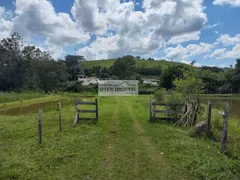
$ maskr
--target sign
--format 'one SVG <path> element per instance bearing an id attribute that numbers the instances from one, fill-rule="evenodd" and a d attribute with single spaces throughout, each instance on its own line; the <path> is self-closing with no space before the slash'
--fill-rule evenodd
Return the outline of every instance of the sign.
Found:
<path id="1" fill-rule="evenodd" d="M 100 80 L 98 84 L 98 95 L 101 96 L 138 96 L 138 80 Z"/>

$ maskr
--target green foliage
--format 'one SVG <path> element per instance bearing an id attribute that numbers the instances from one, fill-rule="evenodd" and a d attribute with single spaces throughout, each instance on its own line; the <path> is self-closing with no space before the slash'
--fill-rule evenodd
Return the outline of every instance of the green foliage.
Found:
<path id="1" fill-rule="evenodd" d="M 162 74 L 162 70 L 161 66 L 151 67 L 145 67 L 142 63 L 142 66 L 137 68 L 136 67 L 136 72 L 144 76 L 160 76 Z"/>
<path id="2" fill-rule="evenodd" d="M 183 104 L 185 99 L 184 98 L 182 94 L 183 93 L 176 92 L 172 92 L 167 94 L 166 102 L 172 106 L 169 106 L 173 108 L 171 108 L 173 111 L 176 106 L 176 104 Z"/>
<path id="3" fill-rule="evenodd" d="M 194 72 L 189 71 L 184 73 L 184 77 L 181 79 L 176 79 L 173 83 L 175 87 L 175 91 L 182 94 L 186 101 L 190 101 L 195 99 L 195 100 L 199 99 L 200 95 L 202 91 L 203 84 L 201 80 L 195 77 L 194 76 Z"/>
<path id="4" fill-rule="evenodd" d="M 183 77 L 184 66 L 169 66 L 167 70 L 165 70 L 163 74 L 160 77 L 160 87 L 166 88 L 167 90 L 172 89 L 173 89 L 173 83 L 175 79 L 178 79 Z"/>
<path id="5" fill-rule="evenodd" d="M 67 66 L 68 77 L 69 75 L 68 79 L 69 81 L 73 80 L 77 80 L 77 75 L 79 75 L 81 71 L 81 63 L 86 60 L 85 59 L 83 56 L 73 55 L 68 55 L 65 57 L 65 61 Z"/>
<path id="6" fill-rule="evenodd" d="M 95 61 L 86 61 L 83 56 L 68 55 L 65 57 L 65 61 L 54 61 L 48 52 L 44 52 L 34 46 L 24 46 L 22 37 L 15 33 L 12 36 L 2 39 L 0 43 L 0 91 L 11 91 L 20 92 L 23 90 L 41 90 L 47 93 L 59 89 L 64 89 L 64 87 L 60 88 L 58 84 L 64 84 L 64 82 L 77 80 L 78 74 L 84 74 L 88 76 L 96 76 L 100 78 L 123 79 L 140 79 L 140 77 L 145 77 L 158 79 L 160 78 L 159 86 L 169 90 L 174 88 L 174 81 L 183 78 L 183 74 L 194 70 L 194 77 L 202 80 L 203 85 L 202 87 L 203 93 L 236 93 L 240 92 L 240 59 L 237 59 L 235 67 L 226 68 L 210 67 L 204 66 L 199 68 L 179 63 L 160 60 L 155 60 L 151 58 L 145 60 L 139 56 L 135 57 L 129 55 L 115 59 Z M 192 65 L 196 62 L 192 61 Z"/>
<path id="7" fill-rule="evenodd" d="M 166 102 L 166 95 L 167 93 L 165 89 L 163 88 L 161 88 L 155 92 L 154 96 L 156 101 L 159 102 Z"/>
<path id="8" fill-rule="evenodd" d="M 134 74 L 136 61 L 135 63 L 134 58 L 133 56 L 125 56 L 121 58 L 118 58 L 113 64 L 111 70 L 113 75 L 117 76 L 119 80 L 120 79 L 130 79 Z"/>
<path id="9" fill-rule="evenodd" d="M 0 43 L 0 85 L 1 83 L 0 90 L 6 91 L 9 90 L 18 90 L 22 88 L 24 83 L 24 76 L 27 68 L 29 64 L 29 61 L 23 58 L 23 55 L 21 54 L 21 50 L 23 46 L 23 39 L 16 33 L 14 33 L 11 37 L 2 39 Z"/>

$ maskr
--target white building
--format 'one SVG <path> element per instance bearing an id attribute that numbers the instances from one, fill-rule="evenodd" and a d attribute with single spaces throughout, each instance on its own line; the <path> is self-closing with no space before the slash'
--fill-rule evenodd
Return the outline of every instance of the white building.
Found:
<path id="1" fill-rule="evenodd" d="M 141 80 L 143 80 L 143 84 L 148 84 L 152 86 L 158 86 L 158 81 L 156 79 L 152 79 L 144 78 Z"/>
<path id="2" fill-rule="evenodd" d="M 99 80 L 97 77 L 88 77 L 85 75 L 79 75 L 78 78 L 78 82 L 82 82 L 82 85 L 87 86 L 85 85 L 98 84 Z"/>

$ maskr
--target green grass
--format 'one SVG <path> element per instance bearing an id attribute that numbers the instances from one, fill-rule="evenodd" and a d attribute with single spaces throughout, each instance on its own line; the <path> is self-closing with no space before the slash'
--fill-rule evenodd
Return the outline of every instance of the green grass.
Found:
<path id="1" fill-rule="evenodd" d="M 20 101 L 36 98 L 42 97 L 46 96 L 46 95 L 42 93 L 34 92 L 18 93 L 12 92 L 10 93 L 6 93 L 0 92 L 0 103 L 6 103 L 11 102 Z"/>
<path id="2" fill-rule="evenodd" d="M 73 128 L 74 111 L 74 107 L 71 103 L 63 106 L 63 131 L 59 133 L 58 120 L 58 113 L 56 109 L 49 111 L 44 111 L 43 122 L 43 145 L 37 144 L 37 114 L 29 114 L 14 116 L 0 116 L 0 179 L 105 179 L 182 179 L 240 179 L 240 155 L 239 130 L 240 120 L 229 119 L 229 140 L 228 145 L 229 155 L 224 155 L 219 152 L 220 147 L 220 143 L 206 138 L 191 138 L 188 133 L 189 129 L 174 127 L 172 123 L 168 122 L 152 123 L 148 122 L 148 106 L 149 96 L 140 96 L 138 97 L 99 97 L 99 118 L 98 122 L 82 122 Z M 222 123 L 221 118 L 214 110 L 213 115 L 213 122 L 216 127 L 213 131 L 219 140 Z M 71 99 L 77 94 L 71 95 L 69 94 L 69 98 Z M 85 100 L 92 101 L 93 98 Z"/>
<path id="3" fill-rule="evenodd" d="M 183 63 L 174 62 L 171 62 L 163 60 L 154 61 L 150 60 L 137 60 L 136 58 L 136 67 L 143 67 L 148 68 L 152 67 L 161 66 L 163 70 L 167 68 L 170 65 L 178 65 Z M 115 60 L 116 59 L 110 59 L 108 60 L 97 60 L 87 61 L 83 63 L 84 68 L 90 69 L 91 68 L 94 66 L 99 66 L 109 68 L 111 67 Z M 185 65 L 187 64 L 182 64 Z"/>
<path id="4" fill-rule="evenodd" d="M 207 97 L 216 98 L 220 99 L 218 98 L 240 98 L 240 94 L 202 94 L 202 97 Z"/>

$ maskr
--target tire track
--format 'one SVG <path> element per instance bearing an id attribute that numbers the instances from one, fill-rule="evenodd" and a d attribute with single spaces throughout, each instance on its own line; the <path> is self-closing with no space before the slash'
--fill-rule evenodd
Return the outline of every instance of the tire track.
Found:
<path id="1" fill-rule="evenodd" d="M 113 146 L 115 141 L 115 137 L 117 132 L 118 120 L 119 104 L 119 100 L 117 97 L 117 102 L 114 110 L 112 115 L 111 122 L 111 127 L 108 132 L 108 135 L 106 148 L 103 156 L 103 160 L 101 165 L 100 166 L 101 169 L 99 173 L 100 176 L 98 177 L 101 179 L 112 179 L 110 178 L 112 175 L 112 170 L 111 170 L 114 160 Z"/>
<path id="2" fill-rule="evenodd" d="M 155 166 L 153 167 L 157 167 L 163 172 L 162 176 L 162 179 L 174 179 L 172 175 L 174 173 L 174 169 L 169 165 L 164 157 L 164 156 L 163 152 L 161 152 L 157 151 L 155 147 L 151 142 L 144 129 L 137 119 L 136 115 L 135 114 L 133 111 L 131 104 L 128 101 L 124 100 L 125 105 L 126 103 L 126 107 L 128 110 L 129 114 L 132 118 L 134 123 L 134 127 L 135 131 L 138 135 L 138 137 L 140 137 L 143 144 L 143 147 L 147 153 L 150 162 L 148 163 L 151 163 Z M 186 179 L 180 176 L 182 175 L 179 175 L 179 179 Z"/>

